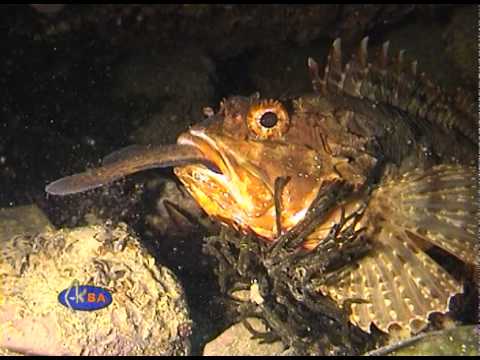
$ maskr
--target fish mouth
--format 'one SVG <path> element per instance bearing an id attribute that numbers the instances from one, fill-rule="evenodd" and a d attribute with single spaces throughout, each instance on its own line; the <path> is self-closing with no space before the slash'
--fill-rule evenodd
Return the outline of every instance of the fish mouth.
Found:
<path id="1" fill-rule="evenodd" d="M 206 160 L 208 160 L 209 164 L 195 164 L 201 166 L 209 170 L 213 173 L 220 175 L 225 175 L 227 172 L 227 161 L 214 140 L 210 137 L 206 135 L 204 131 L 191 129 L 189 132 L 181 134 L 177 140 L 177 145 L 192 147 L 199 151 Z"/>
<path id="2" fill-rule="evenodd" d="M 188 132 L 181 135 L 177 140 L 177 144 L 197 148 L 208 161 L 210 166 L 203 164 L 188 165 L 183 168 L 178 166 L 174 172 L 186 186 L 197 195 L 199 202 L 216 201 L 223 210 L 234 207 L 238 209 L 233 217 L 237 220 L 261 216 L 274 207 L 274 197 L 273 188 L 266 174 L 260 169 L 248 161 L 247 157 L 235 150 L 220 136 L 211 136 L 203 129 L 193 128 Z M 221 198 L 215 195 L 221 193 Z"/>
<path id="3" fill-rule="evenodd" d="M 213 171 L 203 164 L 197 164 L 175 167 L 174 172 L 192 196 L 208 215 L 219 220 L 225 224 L 245 233 L 253 233 L 269 241 L 274 240 L 281 231 L 286 231 L 303 219 L 310 205 L 318 191 L 318 185 L 314 177 L 294 177 L 280 189 L 275 190 L 275 183 L 279 176 L 286 174 L 279 160 L 283 156 L 273 157 L 266 161 L 255 161 L 266 156 L 267 151 L 263 144 L 231 138 L 227 136 L 210 133 L 205 128 L 193 128 L 188 132 L 183 134 L 177 139 L 177 144 L 196 148 L 204 158 L 215 165 L 218 171 Z M 278 209 L 276 205 L 277 199 L 281 205 L 281 213 L 277 213 Z M 276 220 L 280 215 L 280 221 Z M 274 150 L 278 148 L 269 148 Z"/>

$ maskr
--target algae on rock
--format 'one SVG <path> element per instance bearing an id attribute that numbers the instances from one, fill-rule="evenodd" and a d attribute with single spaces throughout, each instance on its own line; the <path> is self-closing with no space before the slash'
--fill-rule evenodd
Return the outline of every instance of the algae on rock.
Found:
<path id="1" fill-rule="evenodd" d="M 140 245 L 139 241 L 128 230 L 125 224 L 120 224 L 116 227 L 100 226 L 83 227 L 70 230 L 49 231 L 35 235 L 17 235 L 2 243 L 0 254 L 0 348 L 26 354 L 111 355 L 183 355 L 190 353 L 189 330 L 191 323 L 183 291 L 174 274 L 164 267 L 156 265 L 154 259 Z M 113 301 L 107 308 L 96 311 L 75 311 L 62 306 L 58 301 L 58 294 L 63 290 L 72 286 L 73 282 L 106 288 L 112 293 Z"/>

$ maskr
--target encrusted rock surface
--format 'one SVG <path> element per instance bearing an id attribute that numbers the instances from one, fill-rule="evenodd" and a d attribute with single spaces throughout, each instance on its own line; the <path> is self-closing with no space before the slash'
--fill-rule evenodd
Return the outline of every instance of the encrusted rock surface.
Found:
<path id="1" fill-rule="evenodd" d="M 81 227 L 70 230 L 49 231 L 34 235 L 18 235 L 3 241 L 0 253 L 0 348 L 27 354 L 70 355 L 151 355 L 155 354 L 170 355 L 187 355 L 190 351 L 191 322 L 182 289 L 173 273 L 164 267 L 157 265 L 152 257 L 141 247 L 137 238 L 129 232 L 125 224 L 120 224 L 116 227 L 100 226 Z M 112 294 L 113 301 L 107 308 L 96 311 L 75 311 L 62 306 L 58 301 L 58 294 L 75 283 L 82 285 L 94 285 L 108 289 Z"/>
<path id="2" fill-rule="evenodd" d="M 248 330 L 243 323 L 237 323 L 230 327 L 215 339 L 210 342 L 205 346 L 203 354 L 205 356 L 262 356 L 277 355 L 281 353 L 284 348 L 283 344 L 279 341 L 271 343 L 262 343 L 261 340 L 252 338 L 252 334 Z M 256 318 L 252 318 L 247 320 L 254 329 L 260 332 L 265 332 L 266 329 L 262 321 Z"/>

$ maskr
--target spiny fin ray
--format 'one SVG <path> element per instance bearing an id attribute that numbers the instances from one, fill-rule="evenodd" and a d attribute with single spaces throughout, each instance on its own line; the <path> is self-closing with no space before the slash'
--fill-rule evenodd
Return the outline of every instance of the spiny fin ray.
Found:
<path id="1" fill-rule="evenodd" d="M 382 180 L 378 189 L 374 191 L 362 218 L 358 223 L 372 243 L 372 250 L 355 264 L 346 266 L 335 281 L 323 283 L 319 288 L 321 292 L 332 297 L 340 305 L 349 299 L 362 299 L 367 302 L 352 305 L 350 320 L 365 331 L 371 332 L 371 323 L 388 334 L 394 325 L 414 333 L 422 330 L 428 324 L 430 313 L 448 313 L 450 299 L 463 291 L 462 285 L 423 251 L 435 245 L 466 263 L 475 263 L 477 231 L 476 224 L 477 210 L 475 206 L 464 206 L 466 198 L 470 204 L 476 204 L 475 168 L 471 167 L 451 164 L 437 166 L 427 169 L 416 169 L 399 176 L 391 176 Z"/>
<path id="2" fill-rule="evenodd" d="M 476 233 L 477 201 L 475 173 L 474 167 L 470 167 L 458 165 L 439 165 L 426 170 L 418 169 L 404 174 L 399 178 L 389 180 L 374 193 L 370 205 L 370 211 L 381 214 L 385 221 L 395 226 L 406 230 L 433 245 L 437 246 L 463 261 L 467 263 L 474 263 L 475 259 Z"/>
<path id="3" fill-rule="evenodd" d="M 462 286 L 450 275 L 412 242 L 405 233 L 391 232 L 389 228 L 384 228 L 378 235 L 375 249 L 367 256 L 358 261 L 358 268 L 352 271 L 340 281 L 334 284 L 321 286 L 319 291 L 332 297 L 337 303 L 341 304 L 352 298 L 363 299 L 367 302 L 352 305 L 350 318 L 352 322 L 366 332 L 370 332 L 372 323 L 385 333 L 389 333 L 394 325 L 398 326 L 413 333 L 421 331 L 428 323 L 428 316 L 435 312 L 444 313 L 448 311 L 449 302 L 452 296 L 462 292 Z"/>
<path id="4" fill-rule="evenodd" d="M 417 118 L 438 124 L 447 129 L 455 129 L 474 143 L 478 143 L 477 132 L 477 108 L 475 100 L 459 88 L 455 93 L 448 93 L 435 84 L 423 73 L 419 73 L 417 61 L 413 61 L 409 67 L 404 60 L 404 51 L 402 50 L 391 60 L 388 54 L 389 42 L 384 43 L 373 63 L 368 63 L 367 36 L 361 42 L 358 50 L 347 64 L 343 67 L 341 44 L 340 39 L 336 39 L 333 43 L 324 69 L 323 78 L 319 74 L 318 65 L 313 59 L 309 58 L 308 62 L 314 90 L 323 94 L 339 94 L 343 93 L 356 97 L 364 97 L 374 102 L 380 102 L 395 106 Z"/>

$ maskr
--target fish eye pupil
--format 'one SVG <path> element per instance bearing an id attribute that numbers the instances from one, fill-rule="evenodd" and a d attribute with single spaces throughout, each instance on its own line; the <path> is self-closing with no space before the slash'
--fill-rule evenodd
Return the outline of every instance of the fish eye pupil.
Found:
<path id="1" fill-rule="evenodd" d="M 276 114 L 274 112 L 268 111 L 263 114 L 260 119 L 260 122 L 263 127 L 269 128 L 273 127 L 277 124 L 278 120 L 278 118 Z"/>

